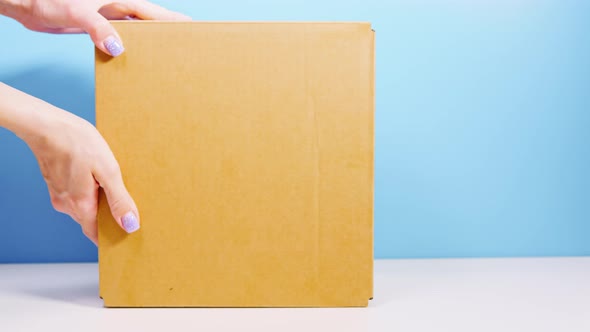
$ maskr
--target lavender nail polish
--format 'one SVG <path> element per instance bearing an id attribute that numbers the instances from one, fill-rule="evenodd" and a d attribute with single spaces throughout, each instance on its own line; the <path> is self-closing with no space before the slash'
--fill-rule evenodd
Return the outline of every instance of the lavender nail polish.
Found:
<path id="1" fill-rule="evenodd" d="M 127 232 L 128 233 L 132 233 L 136 231 L 140 228 L 139 222 L 137 218 L 133 212 L 129 212 L 123 216 L 121 220 L 124 228 Z"/>
<path id="2" fill-rule="evenodd" d="M 105 47 L 113 57 L 115 57 L 121 55 L 124 51 L 125 50 L 121 43 L 118 39 L 113 36 L 109 36 L 103 43 Z"/>

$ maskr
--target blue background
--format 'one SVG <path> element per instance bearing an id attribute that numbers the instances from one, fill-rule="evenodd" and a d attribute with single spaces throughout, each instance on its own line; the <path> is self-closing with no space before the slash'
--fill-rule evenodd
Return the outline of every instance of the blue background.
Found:
<path id="1" fill-rule="evenodd" d="M 333 0 L 279 1 L 267 0 L 216 1 L 155 1 L 172 9 L 182 11 L 199 20 L 302 20 L 371 21 L 377 33 L 375 209 L 375 253 L 377 258 L 589 255 L 590 245 L 590 1 L 469 1 L 465 0 L 427 1 L 337 1 Z M 78 226 L 66 216 L 52 211 L 46 188 L 33 156 L 26 145 L 6 130 L 0 129 L 0 262 L 96 261 L 96 248 L 84 238 Z M 54 36 L 30 32 L 8 18 L 0 18 L 0 80 L 90 120 L 94 120 L 93 71 L 93 46 L 86 36 Z"/>

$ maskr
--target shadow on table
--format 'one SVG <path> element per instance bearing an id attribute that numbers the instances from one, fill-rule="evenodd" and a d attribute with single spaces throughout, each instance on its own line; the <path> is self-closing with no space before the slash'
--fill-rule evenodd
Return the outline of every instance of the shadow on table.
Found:
<path id="1" fill-rule="evenodd" d="M 26 295 L 37 297 L 50 301 L 64 302 L 85 307 L 103 308 L 103 301 L 99 296 L 97 283 L 90 283 L 88 284 L 81 284 L 50 288 L 38 288 L 23 290 Z M 368 309 L 385 306 L 392 300 L 386 294 L 375 294 L 377 295 L 374 300 L 369 301 L 369 305 Z M 358 309 L 363 310 L 362 308 L 344 308 L 347 309 Z M 324 310 L 330 310 L 335 308 L 324 308 Z"/>
<path id="2" fill-rule="evenodd" d="M 103 307 L 103 302 L 99 297 L 97 284 L 94 281 L 93 283 L 83 284 L 77 284 L 60 287 L 48 288 L 38 288 L 23 290 L 26 295 L 38 297 L 50 301 L 66 302 L 72 304 L 88 307 L 101 308 Z"/>

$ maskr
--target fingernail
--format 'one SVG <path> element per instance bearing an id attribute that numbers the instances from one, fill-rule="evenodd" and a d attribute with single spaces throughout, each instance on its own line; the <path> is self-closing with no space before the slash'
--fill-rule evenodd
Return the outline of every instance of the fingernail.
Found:
<path id="1" fill-rule="evenodd" d="M 104 47 L 108 50 L 110 54 L 114 57 L 121 55 L 124 51 L 125 50 L 121 43 L 117 38 L 113 36 L 109 36 L 103 43 Z"/>
<path id="2" fill-rule="evenodd" d="M 124 228 L 127 232 L 128 233 L 132 233 L 136 231 L 140 228 L 139 222 L 136 216 L 133 212 L 129 212 L 123 216 L 121 220 Z"/>

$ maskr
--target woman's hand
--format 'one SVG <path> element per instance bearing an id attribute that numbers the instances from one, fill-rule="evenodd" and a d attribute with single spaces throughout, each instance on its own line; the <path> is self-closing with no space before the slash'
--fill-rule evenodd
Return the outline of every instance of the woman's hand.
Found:
<path id="1" fill-rule="evenodd" d="M 117 56 L 124 52 L 123 44 L 115 29 L 107 20 L 134 19 L 157 20 L 191 20 L 188 16 L 168 10 L 144 0 L 0 0 L 0 13 L 13 18 L 31 30 L 50 33 L 88 33 L 96 46 L 104 52 L 113 56 Z"/>
<path id="2" fill-rule="evenodd" d="M 139 215 L 135 204 L 125 187 L 118 164 L 104 139 L 90 123 L 76 116 L 0 83 L 0 125 L 13 132 L 27 143 L 37 158 L 43 175 L 47 183 L 52 203 L 55 209 L 69 215 L 79 223 L 88 238 L 97 244 L 97 225 L 96 221 L 98 188 L 104 189 L 113 216 L 118 224 L 129 233 L 139 230 Z M 113 19 L 190 20 L 188 16 L 170 11 L 144 0 L 0 0 L 0 14 L 12 17 L 31 30 L 50 33 L 88 33 L 97 47 L 104 52 L 113 56 L 123 54 L 124 48 L 119 36 L 108 20 Z"/>
<path id="3" fill-rule="evenodd" d="M 96 221 L 97 211 L 98 189 L 101 185 L 105 191 L 113 216 L 123 229 L 130 233 L 139 229 L 139 223 L 137 207 L 124 186 L 120 169 L 116 160 L 106 142 L 93 125 L 82 119 L 68 112 L 58 109 L 46 110 L 47 120 L 46 126 L 36 134 L 25 139 L 27 143 L 37 158 L 42 174 L 47 184 L 52 204 L 56 210 L 69 215 L 80 224 L 85 235 L 96 244 L 97 240 L 97 225 Z"/>
<path id="4" fill-rule="evenodd" d="M 80 224 L 85 235 L 96 244 L 97 240 L 97 201 L 99 186 L 104 189 L 113 216 L 118 224 L 129 233 L 139 230 L 139 213 L 123 182 L 119 166 L 106 142 L 95 128 L 88 122 L 70 113 L 0 83 L 0 125 L 12 131 L 26 142 L 36 156 L 43 176 L 48 186 L 52 204 L 56 210 L 68 214 Z"/>

